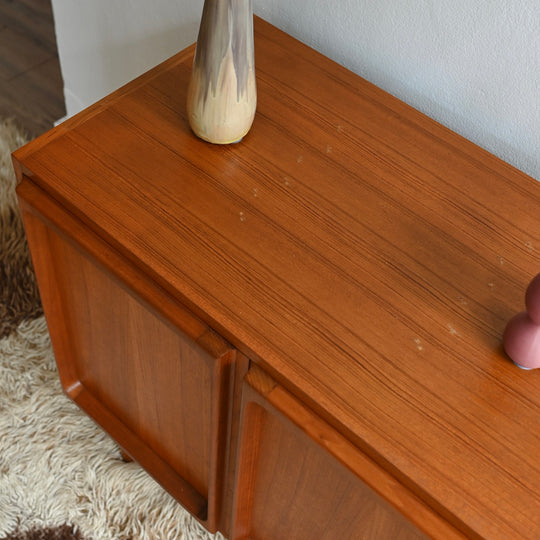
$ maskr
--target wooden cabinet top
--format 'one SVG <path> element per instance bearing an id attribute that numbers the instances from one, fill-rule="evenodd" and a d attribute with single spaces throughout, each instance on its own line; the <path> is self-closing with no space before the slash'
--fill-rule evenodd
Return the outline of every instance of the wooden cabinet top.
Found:
<path id="1" fill-rule="evenodd" d="M 520 371 L 502 352 L 501 335 L 508 319 L 524 307 L 524 293 L 529 280 L 540 271 L 540 184 L 437 123 L 263 21 L 255 19 L 258 110 L 252 130 L 239 145 L 215 146 L 196 139 L 189 129 L 184 106 L 194 47 L 187 49 L 16 153 L 17 168 L 153 281 L 191 309 L 434 508 L 469 535 L 496 539 L 540 536 L 540 371 Z"/>

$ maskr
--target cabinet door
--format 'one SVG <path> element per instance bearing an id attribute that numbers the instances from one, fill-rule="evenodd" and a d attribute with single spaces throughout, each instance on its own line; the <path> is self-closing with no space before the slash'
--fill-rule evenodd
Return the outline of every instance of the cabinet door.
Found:
<path id="1" fill-rule="evenodd" d="M 436 538 L 465 538 L 391 476 L 258 368 L 252 365 L 245 379 L 243 390 L 240 445 L 238 458 L 233 519 L 233 539 L 268 540 L 311 540 L 315 538 L 327 540 L 362 539 L 385 540 L 398 540 L 427 538 L 417 524 Z"/>
<path id="2" fill-rule="evenodd" d="M 107 245 L 85 229 L 83 225 L 46 197 L 36 186 L 26 180 L 19 188 L 25 225 L 62 384 L 67 394 L 94 419 L 137 461 L 210 530 L 221 526 L 231 420 L 230 410 L 233 388 L 235 351 L 220 337 Z"/>

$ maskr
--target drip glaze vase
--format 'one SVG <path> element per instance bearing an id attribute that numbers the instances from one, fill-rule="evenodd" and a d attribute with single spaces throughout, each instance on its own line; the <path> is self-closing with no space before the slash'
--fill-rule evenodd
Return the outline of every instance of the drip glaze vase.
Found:
<path id="1" fill-rule="evenodd" d="M 257 97 L 255 77 L 252 0 L 205 0 L 188 91 L 187 110 L 190 126 L 194 133 L 203 140 L 218 144 L 227 144 L 240 141 L 250 129 L 255 115 Z"/>

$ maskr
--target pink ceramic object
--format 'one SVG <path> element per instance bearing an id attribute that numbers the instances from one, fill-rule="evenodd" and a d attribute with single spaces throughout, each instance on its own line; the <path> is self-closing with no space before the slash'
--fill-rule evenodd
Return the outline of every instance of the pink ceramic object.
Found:
<path id="1" fill-rule="evenodd" d="M 540 274 L 538 274 L 531 282 L 528 287 L 526 293 L 526 308 L 528 312 L 530 317 L 536 324 L 540 325 Z"/>
<path id="2" fill-rule="evenodd" d="M 540 367 L 540 273 L 532 280 L 527 289 L 526 294 L 526 303 L 527 311 L 524 311 L 513 317 L 509 322 L 505 330 L 503 337 L 503 344 L 506 352 L 515 364 L 524 369 L 534 369 Z"/>
<path id="3" fill-rule="evenodd" d="M 520 367 L 527 369 L 532 369 L 540 367 L 540 325 L 535 324 L 531 319 L 525 310 L 511 319 L 508 324 L 504 333 L 503 340 L 505 350 L 512 360 Z"/>

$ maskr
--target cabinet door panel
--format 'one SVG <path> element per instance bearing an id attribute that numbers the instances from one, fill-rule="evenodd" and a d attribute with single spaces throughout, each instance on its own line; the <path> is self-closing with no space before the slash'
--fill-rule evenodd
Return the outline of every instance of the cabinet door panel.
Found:
<path id="1" fill-rule="evenodd" d="M 91 262 L 59 237 L 50 235 L 51 254 L 55 257 L 56 275 L 62 284 L 61 299 L 68 334 L 73 344 L 70 361 L 82 386 L 173 468 L 201 494 L 208 494 L 211 433 L 211 399 L 213 388 L 213 365 L 216 360 L 198 344 L 167 324 L 111 279 Z"/>
<path id="2" fill-rule="evenodd" d="M 407 516 L 425 529 L 441 538 L 464 538 L 461 534 L 428 508 L 423 503 L 321 419 L 257 368 L 252 366 L 243 387 L 241 431 L 232 539 L 279 540 L 286 538 L 302 540 L 384 539 L 401 540 L 428 538 Z M 387 496 L 401 511 L 385 500 Z"/>
<path id="3" fill-rule="evenodd" d="M 223 515 L 222 501 L 227 467 L 230 419 L 235 351 L 201 321 L 152 283 L 148 283 L 141 274 L 108 246 L 80 227 L 77 221 L 49 200 L 33 197 L 40 191 L 27 182 L 19 187 L 25 225 L 62 383 L 67 394 L 92 417 L 137 461 L 211 530 L 218 528 Z M 60 229 L 47 216 L 62 224 L 73 236 Z"/>

